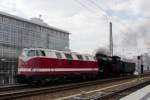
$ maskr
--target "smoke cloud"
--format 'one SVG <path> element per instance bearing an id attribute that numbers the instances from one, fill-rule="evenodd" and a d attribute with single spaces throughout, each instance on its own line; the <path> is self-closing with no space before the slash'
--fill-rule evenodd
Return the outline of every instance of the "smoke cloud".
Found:
<path id="1" fill-rule="evenodd" d="M 125 32 L 122 40 L 120 44 L 121 47 L 127 49 L 131 49 L 134 51 L 132 52 L 139 53 L 137 52 L 145 53 L 143 52 L 147 51 L 148 48 L 150 48 L 150 20 L 148 19 L 144 20 L 143 22 L 139 22 L 139 24 L 135 27 L 134 25 L 134 30 L 132 26 L 132 30 L 129 30 Z"/>

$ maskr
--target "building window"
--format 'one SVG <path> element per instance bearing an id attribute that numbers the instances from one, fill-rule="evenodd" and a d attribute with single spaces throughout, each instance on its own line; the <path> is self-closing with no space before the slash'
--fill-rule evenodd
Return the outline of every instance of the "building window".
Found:
<path id="1" fill-rule="evenodd" d="M 2 32 L 2 26 L 4 25 L 0 24 L 0 32 Z"/>
<path id="2" fill-rule="evenodd" d="M 9 25 L 3 25 L 3 31 L 4 33 L 8 33 L 10 29 L 11 28 L 7 26 Z"/>
<path id="3" fill-rule="evenodd" d="M 0 16 L 0 23 L 2 23 L 2 16 Z"/>
<path id="4" fill-rule="evenodd" d="M 3 23 L 8 24 L 10 24 L 9 18 L 5 17 L 3 17 Z"/>

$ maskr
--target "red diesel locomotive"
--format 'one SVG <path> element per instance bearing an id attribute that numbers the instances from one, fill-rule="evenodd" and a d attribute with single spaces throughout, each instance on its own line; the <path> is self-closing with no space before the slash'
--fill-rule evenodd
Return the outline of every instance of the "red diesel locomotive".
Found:
<path id="1" fill-rule="evenodd" d="M 84 78 L 95 78 L 98 74 L 99 69 L 98 66 L 97 62 L 94 58 L 94 56 L 85 54 L 85 55 L 77 53 L 71 52 L 61 51 L 45 49 L 33 48 L 31 49 L 23 49 L 22 53 L 19 57 L 19 62 L 17 74 L 17 79 L 18 83 L 31 83 L 46 82 L 59 79 L 64 79 L 69 78 L 73 79 L 81 77 Z"/>

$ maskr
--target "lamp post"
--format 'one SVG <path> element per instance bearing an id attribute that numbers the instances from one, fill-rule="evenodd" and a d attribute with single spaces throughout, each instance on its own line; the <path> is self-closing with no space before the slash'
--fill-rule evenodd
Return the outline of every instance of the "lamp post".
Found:
<path id="1" fill-rule="evenodd" d="M 141 56 L 137 56 L 138 64 L 138 80 L 140 80 L 140 62 Z"/>

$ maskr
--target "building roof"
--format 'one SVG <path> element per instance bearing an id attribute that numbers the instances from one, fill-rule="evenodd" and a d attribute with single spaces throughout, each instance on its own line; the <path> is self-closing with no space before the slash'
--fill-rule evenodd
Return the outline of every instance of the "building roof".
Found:
<path id="1" fill-rule="evenodd" d="M 40 23 L 37 21 L 27 19 L 20 17 L 10 14 L 0 11 L 0 15 L 6 16 L 17 20 L 23 21 L 34 24 L 47 28 L 58 31 L 63 32 L 69 34 L 71 34 L 69 32 L 55 27 L 49 25 L 43 22 L 42 24 L 40 21 Z"/>

